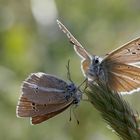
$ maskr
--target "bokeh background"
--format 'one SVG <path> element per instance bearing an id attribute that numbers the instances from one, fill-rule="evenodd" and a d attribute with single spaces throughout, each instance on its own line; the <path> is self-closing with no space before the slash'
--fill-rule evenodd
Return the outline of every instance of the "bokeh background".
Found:
<path id="1" fill-rule="evenodd" d="M 77 115 L 81 125 L 76 125 L 76 121 L 73 117 L 72 122 L 69 122 L 69 109 L 61 114 L 39 125 L 34 126 L 30 125 L 29 119 L 16 118 L 16 107 L 18 99 L 21 93 L 20 88 L 22 81 L 31 73 L 40 71 L 56 75 L 66 80 L 66 65 L 69 58 L 71 61 L 71 69 L 72 79 L 78 84 L 84 79 L 80 67 L 80 59 L 75 53 L 72 46 L 68 41 L 66 37 L 59 29 L 55 19 L 61 20 L 89 52 L 99 55 L 103 55 L 123 44 L 135 38 L 140 36 L 140 0 L 102 0 L 104 1 L 96 0 L 88 1 L 82 0 L 78 1 L 72 0 L 0 0 L 0 139 L 9 140 L 120 140 L 112 131 L 102 119 L 99 114 L 90 103 L 82 101 L 80 105 L 76 110 Z M 127 96 L 124 97 L 134 109 L 140 112 L 140 94 L 136 94 Z"/>

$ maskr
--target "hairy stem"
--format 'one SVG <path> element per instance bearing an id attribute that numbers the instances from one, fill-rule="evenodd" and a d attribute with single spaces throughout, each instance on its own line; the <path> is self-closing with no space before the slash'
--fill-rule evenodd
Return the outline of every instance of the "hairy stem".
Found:
<path id="1" fill-rule="evenodd" d="M 121 95 L 115 92 L 113 92 L 105 86 L 101 84 L 98 85 L 90 85 L 88 90 L 86 92 L 88 96 L 89 100 L 100 113 L 103 118 L 110 126 L 116 133 L 118 136 L 124 140 L 140 140 L 140 135 L 138 119 L 138 113 L 136 114 L 134 114 L 134 112 L 130 107 L 128 103 L 123 99 Z"/>

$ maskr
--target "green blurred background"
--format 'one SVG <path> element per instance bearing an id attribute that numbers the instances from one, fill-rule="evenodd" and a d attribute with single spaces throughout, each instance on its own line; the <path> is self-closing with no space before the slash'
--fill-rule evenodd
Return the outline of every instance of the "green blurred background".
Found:
<path id="1" fill-rule="evenodd" d="M 39 125 L 33 126 L 29 124 L 29 119 L 21 119 L 16 117 L 16 111 L 15 113 L 17 102 L 20 94 L 20 86 L 23 80 L 32 72 L 36 72 L 40 71 L 56 75 L 66 80 L 66 70 L 65 66 L 69 58 L 71 61 L 71 72 L 73 80 L 78 84 L 84 79 L 80 67 L 80 59 L 75 53 L 72 46 L 68 41 L 66 37 L 59 29 L 55 19 L 61 20 L 89 52 L 99 55 L 103 55 L 132 39 L 140 36 L 140 0 L 94 0 L 90 1 L 80 0 L 81 1 L 70 0 L 0 0 L 0 112 L 0 140 L 11 140 L 119 140 L 119 138 L 109 129 L 107 125 L 102 119 L 99 114 L 90 103 L 82 101 L 80 105 L 76 110 L 77 115 L 81 125 L 77 125 L 74 117 L 70 123 L 69 120 L 69 109 L 61 114 Z M 139 104 L 140 93 L 123 97 L 131 104 L 134 109 L 140 112 L 140 102 Z"/>

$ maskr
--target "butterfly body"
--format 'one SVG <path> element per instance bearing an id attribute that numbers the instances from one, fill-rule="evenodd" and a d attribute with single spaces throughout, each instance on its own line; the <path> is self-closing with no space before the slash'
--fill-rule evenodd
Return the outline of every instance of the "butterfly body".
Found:
<path id="1" fill-rule="evenodd" d="M 71 83 L 66 86 L 66 91 L 65 92 L 66 96 L 65 97 L 67 101 L 72 98 L 73 98 L 73 104 L 74 104 L 78 105 L 82 97 L 82 96 L 81 92 L 78 91 L 76 86 L 74 85 L 76 84 Z"/>
<path id="2" fill-rule="evenodd" d="M 79 103 L 82 97 L 82 95 L 79 89 L 78 90 L 74 83 L 68 83 L 55 76 L 39 72 L 38 73 L 34 73 L 30 75 L 29 76 L 23 83 L 22 88 L 22 93 L 17 106 L 17 112 L 16 112 L 18 117 L 30 117 L 31 119 L 32 124 L 38 124 L 55 116 L 63 111 L 73 104 L 77 106 Z"/>
<path id="3" fill-rule="evenodd" d="M 101 82 L 103 83 L 110 88 L 110 89 L 119 93 L 132 93 L 135 91 L 139 91 L 140 87 L 140 67 L 139 67 L 134 64 L 140 63 L 140 38 L 138 38 L 127 43 L 113 51 L 109 53 L 103 58 L 102 58 L 98 56 L 92 56 L 75 38 L 61 22 L 57 20 L 57 22 L 60 28 L 67 36 L 70 42 L 74 45 L 74 49 L 77 55 L 80 56 L 81 60 L 81 68 L 84 75 L 88 80 L 91 83 L 96 83 Z"/>
<path id="4" fill-rule="evenodd" d="M 102 58 L 98 56 L 92 56 L 91 62 L 87 70 L 82 70 L 85 71 L 86 75 L 86 76 L 89 80 L 90 81 L 95 81 L 98 82 L 96 81 L 106 82 L 106 78 L 104 68 L 103 70 L 103 66 L 101 62 L 102 62 Z"/>

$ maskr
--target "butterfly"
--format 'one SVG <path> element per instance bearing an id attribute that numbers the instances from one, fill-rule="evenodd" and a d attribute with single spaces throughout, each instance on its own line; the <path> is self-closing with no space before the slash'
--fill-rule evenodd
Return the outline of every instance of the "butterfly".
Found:
<path id="1" fill-rule="evenodd" d="M 53 117 L 67 109 L 69 106 L 74 105 L 78 105 L 82 97 L 81 91 L 76 87 L 74 83 L 68 83 L 61 79 L 53 75 L 47 74 L 40 72 L 36 73 L 33 73 L 29 75 L 27 79 L 23 82 L 22 89 L 22 93 L 19 99 L 16 111 L 17 117 L 30 117 L 31 119 L 31 123 L 35 125 L 45 121 Z"/>
<path id="2" fill-rule="evenodd" d="M 74 49 L 76 53 L 80 56 L 81 60 L 81 68 L 84 75 L 88 80 L 89 82 L 96 83 L 101 82 L 105 84 L 112 90 L 117 92 L 120 93 L 124 93 L 128 94 L 129 93 L 133 93 L 134 91 L 138 91 L 140 87 L 140 67 L 133 65 L 140 62 L 140 38 L 138 38 L 129 42 L 113 51 L 109 53 L 104 57 L 103 58 L 99 56 L 95 55 L 91 55 L 75 38 L 62 23 L 58 20 L 57 21 L 57 22 L 60 28 L 67 36 L 70 42 L 74 45 Z"/>

